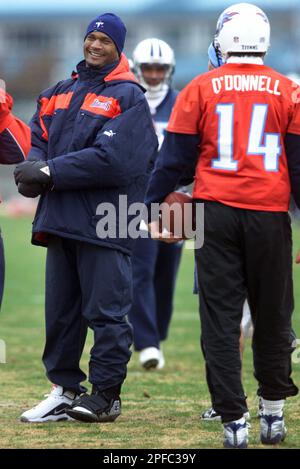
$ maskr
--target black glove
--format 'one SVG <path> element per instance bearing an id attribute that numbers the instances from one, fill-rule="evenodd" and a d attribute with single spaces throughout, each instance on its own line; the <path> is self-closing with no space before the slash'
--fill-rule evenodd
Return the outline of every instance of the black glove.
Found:
<path id="1" fill-rule="evenodd" d="M 18 186 L 18 192 L 22 195 L 29 198 L 34 198 L 42 194 L 45 190 L 45 189 L 44 185 L 38 184 L 30 184 L 19 183 Z"/>
<path id="2" fill-rule="evenodd" d="M 16 184 L 23 183 L 27 185 L 35 184 L 39 184 L 44 185 L 45 189 L 49 189 L 52 185 L 52 180 L 49 169 L 46 162 L 42 161 L 26 161 L 17 165 L 14 171 L 14 175 Z"/>

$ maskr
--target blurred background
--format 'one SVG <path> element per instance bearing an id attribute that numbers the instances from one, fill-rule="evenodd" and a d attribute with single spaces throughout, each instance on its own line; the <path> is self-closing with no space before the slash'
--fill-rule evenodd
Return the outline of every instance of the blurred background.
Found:
<path id="1" fill-rule="evenodd" d="M 135 46 L 140 40 L 150 37 L 158 37 L 168 42 L 175 51 L 176 63 L 174 82 L 177 88 L 181 89 L 193 77 L 207 70 L 207 48 L 213 36 L 217 19 L 222 10 L 235 1 L 207 0 L 53 0 L 44 3 L 39 0 L 0 0 L 0 78 L 5 80 L 8 92 L 14 97 L 15 102 L 14 113 L 28 123 L 35 109 L 35 103 L 40 91 L 51 85 L 70 76 L 76 65 L 82 58 L 83 39 L 86 27 L 92 18 L 104 12 L 113 12 L 121 16 L 125 23 L 128 31 L 125 49 L 125 53 L 129 59 Z M 265 63 L 285 74 L 300 72 L 300 0 L 261 0 L 255 3 L 266 11 L 271 23 L 271 48 Z M 10 168 L 1 168 L 0 180 L 2 197 L 8 197 L 15 188 L 6 176 L 10 174 Z"/>

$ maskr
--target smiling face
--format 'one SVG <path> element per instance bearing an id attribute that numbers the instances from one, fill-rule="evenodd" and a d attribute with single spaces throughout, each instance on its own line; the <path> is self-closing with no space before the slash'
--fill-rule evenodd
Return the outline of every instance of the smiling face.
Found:
<path id="1" fill-rule="evenodd" d="M 119 56 L 118 51 L 115 44 L 111 38 L 107 35 L 101 32 L 93 31 L 86 38 L 84 42 L 84 57 L 87 65 L 91 67 L 97 68 L 101 68 L 106 65 L 114 62 L 119 60 Z"/>

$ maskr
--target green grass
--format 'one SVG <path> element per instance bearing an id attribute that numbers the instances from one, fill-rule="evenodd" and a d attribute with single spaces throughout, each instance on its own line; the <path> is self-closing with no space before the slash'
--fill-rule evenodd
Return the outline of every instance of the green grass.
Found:
<path id="1" fill-rule="evenodd" d="M 123 411 L 121 417 L 113 424 L 50 423 L 46 424 L 26 424 L 19 422 L 18 417 L 22 412 L 38 402 L 49 389 L 41 360 L 44 341 L 44 273 L 45 249 L 31 246 L 30 241 L 31 224 L 29 219 L 0 219 L 6 250 L 6 282 L 4 299 L 0 320 L 0 339 L 5 340 L 7 347 L 7 364 L 0 364 L 1 385 L 0 390 L 0 417 L 1 425 L 0 448 L 160 448 L 219 448 L 222 444 L 222 433 L 220 423 L 200 422 L 199 414 L 211 404 L 205 380 L 203 360 L 199 348 L 199 336 L 200 332 L 197 299 L 191 292 L 193 281 L 193 252 L 185 250 L 178 280 L 174 314 L 168 339 L 164 345 L 167 367 L 159 372 L 142 372 L 138 364 L 138 357 L 134 354 L 129 365 L 128 376 L 123 389 Z M 244 382 L 252 418 L 251 425 L 250 448 L 262 447 L 258 440 L 258 421 L 255 417 L 257 404 L 255 398 L 256 385 L 253 374 L 250 344 L 247 342 L 243 370 Z M 300 407 L 299 397 L 289 399 L 286 408 L 286 417 L 289 433 L 283 448 L 300 448 Z M 299 306 L 300 302 L 300 266 L 295 266 L 295 306 L 294 325 L 299 336 L 300 328 Z M 87 369 L 89 347 L 92 343 L 90 335 L 82 361 L 82 369 Z M 294 380 L 300 384 L 300 364 L 294 364 Z M 295 248 L 300 247 L 300 228 L 294 228 Z"/>

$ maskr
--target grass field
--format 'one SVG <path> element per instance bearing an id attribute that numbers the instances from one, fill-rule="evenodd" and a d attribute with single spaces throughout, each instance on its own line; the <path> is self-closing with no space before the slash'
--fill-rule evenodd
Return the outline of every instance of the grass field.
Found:
<path id="1" fill-rule="evenodd" d="M 193 279 L 193 252 L 185 249 L 178 282 L 174 314 L 168 339 L 165 344 L 166 367 L 158 372 L 142 372 L 134 354 L 129 365 L 128 376 L 123 389 L 123 411 L 121 417 L 113 424 L 50 423 L 46 424 L 23 424 L 17 419 L 22 412 L 38 402 L 49 389 L 41 360 L 44 341 L 43 303 L 44 299 L 44 271 L 45 249 L 30 246 L 31 221 L 27 218 L 14 220 L 1 217 L 0 222 L 5 240 L 6 258 L 6 288 L 0 319 L 0 339 L 5 340 L 7 348 L 7 364 L 0 364 L 1 385 L 0 390 L 0 417 L 1 423 L 0 448 L 135 448 L 219 448 L 222 444 L 221 424 L 201 422 L 198 415 L 210 405 L 209 396 L 205 381 L 203 361 L 199 348 L 199 324 L 197 298 L 191 294 Z M 255 417 L 257 404 L 255 397 L 256 386 L 253 374 L 250 343 L 247 342 L 243 369 L 244 383 L 252 416 L 250 439 L 250 448 L 261 448 L 258 437 L 258 421 Z M 289 431 L 288 436 L 281 448 L 300 448 L 300 397 L 289 399 L 286 408 L 286 421 Z M 293 325 L 300 336 L 300 266 L 294 267 L 296 305 Z M 91 337 L 89 338 L 82 361 L 82 368 L 86 370 Z M 300 364 L 294 364 L 294 380 L 300 385 Z M 294 228 L 295 248 L 300 247 L 300 228 Z"/>

